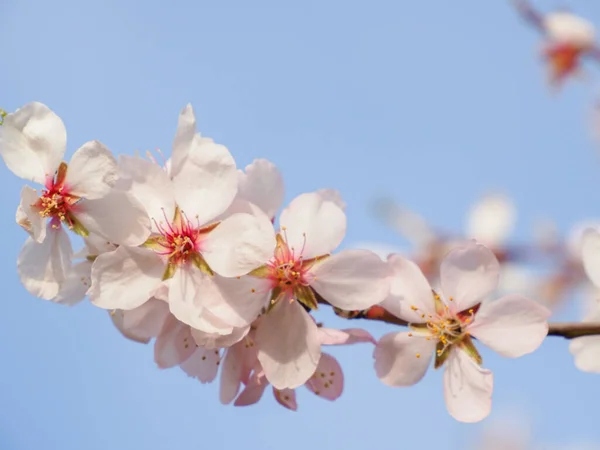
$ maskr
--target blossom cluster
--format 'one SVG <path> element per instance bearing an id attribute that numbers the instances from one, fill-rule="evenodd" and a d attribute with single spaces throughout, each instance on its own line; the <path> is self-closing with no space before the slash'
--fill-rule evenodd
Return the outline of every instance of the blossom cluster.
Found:
<path id="1" fill-rule="evenodd" d="M 476 240 L 463 241 L 446 253 L 441 263 L 434 288 L 416 264 L 397 253 L 383 259 L 370 250 L 349 249 L 338 251 L 346 231 L 346 207 L 338 192 L 327 189 L 300 195 L 283 208 L 284 188 L 281 174 L 272 163 L 260 158 L 241 171 L 227 148 L 198 133 L 193 109 L 189 104 L 180 113 L 170 158 L 160 165 L 154 157 L 120 155 L 118 159 L 99 141 L 84 142 L 68 163 L 63 161 L 67 137 L 63 121 L 47 106 L 33 102 L 5 115 L 0 131 L 0 154 L 10 172 L 41 187 L 23 186 L 15 220 L 28 235 L 16 263 L 20 280 L 29 293 L 42 299 L 72 306 L 87 297 L 92 304 L 108 311 L 117 329 L 127 338 L 146 343 L 154 339 L 154 359 L 160 368 L 178 367 L 205 384 L 219 378 L 221 403 L 247 406 L 257 402 L 270 384 L 277 402 L 291 410 L 297 407 L 295 389 L 303 385 L 314 394 L 333 401 L 342 394 L 344 378 L 339 362 L 321 347 L 361 343 L 372 345 L 376 377 L 389 386 L 411 386 L 423 378 L 432 360 L 435 368 L 444 367 L 444 398 L 450 415 L 462 422 L 477 422 L 490 413 L 493 384 L 492 371 L 485 369 L 476 341 L 509 358 L 519 357 L 536 350 L 548 334 L 549 309 L 517 293 L 491 300 L 500 279 L 500 265 L 494 252 Z M 380 308 L 408 324 L 409 331 L 388 333 L 378 340 L 362 328 L 330 329 L 316 322 L 311 313 L 321 305 L 331 306 L 348 317 L 364 315 L 371 308 Z M 80 236 L 84 248 L 75 253 L 70 238 Z"/>

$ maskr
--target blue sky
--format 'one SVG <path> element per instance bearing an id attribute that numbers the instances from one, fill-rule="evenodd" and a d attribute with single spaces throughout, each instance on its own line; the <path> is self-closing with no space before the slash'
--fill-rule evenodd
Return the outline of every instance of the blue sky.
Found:
<path id="1" fill-rule="evenodd" d="M 579 220 L 599 215 L 600 155 L 590 132 L 590 111 L 598 90 L 598 71 L 590 66 L 588 83 L 572 82 L 559 95 L 549 91 L 537 53 L 539 38 L 517 18 L 507 1 L 417 2 L 340 0 L 289 2 L 270 0 L 216 2 L 136 0 L 128 1 L 21 0 L 0 2 L 2 61 L 0 68 L 0 106 L 10 111 L 33 99 L 47 104 L 63 118 L 69 134 L 68 153 L 89 139 L 99 139 L 117 154 L 160 147 L 168 152 L 180 108 L 190 101 L 196 110 L 200 132 L 229 147 L 241 168 L 259 156 L 278 164 L 287 182 L 286 198 L 323 187 L 339 189 L 348 205 L 349 228 L 346 243 L 371 240 L 400 244 L 399 238 L 368 213 L 370 199 L 383 193 L 417 210 L 437 226 L 460 231 L 469 205 L 487 191 L 499 189 L 514 198 L 520 213 L 515 241 L 530 239 L 532 223 L 541 215 L 556 219 L 562 232 Z M 368 345 L 332 349 L 346 371 L 346 393 L 331 404 L 301 389 L 297 414 L 283 409 L 267 394 L 260 404 L 246 409 L 221 406 L 215 385 L 200 385 L 177 369 L 159 371 L 152 360 L 152 348 L 126 341 L 113 328 L 106 313 L 85 303 L 70 309 L 32 298 L 18 282 L 15 259 L 26 236 L 13 221 L 23 181 L 1 167 L 0 229 L 4 231 L 2 269 L 4 318 L 0 330 L 0 449 L 117 450 L 225 449 L 243 445 L 253 449 L 395 449 L 420 445 L 460 450 L 494 420 L 519 413 L 531 421 L 536 442 L 600 442 L 596 409 L 600 391 L 600 377 L 576 371 L 564 340 L 548 339 L 538 352 L 518 360 L 505 360 L 484 350 L 485 365 L 496 372 L 493 414 L 483 425 L 461 425 L 446 415 L 440 373 L 430 373 L 422 383 L 412 389 L 390 389 L 375 379 Z M 572 8 L 600 25 L 600 5 L 572 0 Z M 368 327 L 377 337 L 390 328 L 379 325 Z M 341 321 L 324 314 L 327 326 L 344 325 Z M 560 4 L 540 1 L 541 7 L 552 8 Z"/>

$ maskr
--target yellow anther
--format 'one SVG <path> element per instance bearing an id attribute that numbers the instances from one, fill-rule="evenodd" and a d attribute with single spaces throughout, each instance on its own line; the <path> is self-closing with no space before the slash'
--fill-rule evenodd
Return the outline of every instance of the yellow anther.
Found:
<path id="1" fill-rule="evenodd" d="M 420 352 L 419 354 L 418 352 L 415 356 L 417 357 L 415 358 L 420 358 L 421 356 Z"/>

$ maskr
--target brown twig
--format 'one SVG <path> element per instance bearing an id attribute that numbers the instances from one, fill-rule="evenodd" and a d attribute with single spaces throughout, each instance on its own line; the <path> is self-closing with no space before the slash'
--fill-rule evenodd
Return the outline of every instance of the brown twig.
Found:
<path id="1" fill-rule="evenodd" d="M 566 339 L 572 339 L 587 336 L 600 336 L 600 323 L 588 322 L 579 323 L 575 322 L 566 322 L 564 323 L 549 323 L 549 329 L 548 336 L 562 337 Z M 395 316 L 380 306 L 377 305 L 362 311 L 346 311 L 333 307 L 335 313 L 339 316 L 348 319 L 361 319 L 379 321 L 400 326 L 408 326 L 408 322 Z M 332 305 L 315 292 L 318 303 L 330 306 Z"/>

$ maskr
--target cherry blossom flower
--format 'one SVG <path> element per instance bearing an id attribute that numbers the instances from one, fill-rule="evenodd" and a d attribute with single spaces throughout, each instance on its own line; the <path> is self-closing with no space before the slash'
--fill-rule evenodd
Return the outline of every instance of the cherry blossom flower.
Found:
<path id="1" fill-rule="evenodd" d="M 277 235 L 277 246 L 271 260 L 245 277 L 219 280 L 225 302 L 207 308 L 225 322 L 237 327 L 245 326 L 253 321 L 267 308 L 256 334 L 256 341 L 259 345 L 258 356 L 267 378 L 277 389 L 294 388 L 305 383 L 317 367 L 320 355 L 320 348 L 316 324 L 305 309 L 317 309 L 316 292 L 332 305 L 345 310 L 356 310 L 365 309 L 380 302 L 388 295 L 390 270 L 384 262 L 374 253 L 366 250 L 346 250 L 331 256 L 332 251 L 340 244 L 345 234 L 346 220 L 344 212 L 334 201 L 328 200 L 318 193 L 307 193 L 295 198 L 282 213 L 280 219 L 280 231 Z"/>
<path id="2" fill-rule="evenodd" d="M 547 335 L 549 311 L 541 305 L 519 295 L 509 295 L 494 301 L 483 301 L 498 286 L 499 264 L 493 253 L 483 245 L 472 241 L 451 251 L 441 263 L 440 275 L 442 291 L 438 293 L 432 290 L 422 273 L 414 263 L 398 255 L 390 256 L 389 263 L 396 273 L 390 295 L 382 305 L 391 313 L 410 322 L 411 332 L 388 333 L 379 340 L 374 353 L 376 374 L 386 384 L 392 386 L 407 386 L 415 384 L 423 378 L 433 355 L 436 369 L 446 363 L 444 378 L 445 401 L 450 414 L 461 422 L 477 422 L 490 413 L 493 378 L 491 371 L 481 368 L 482 360 L 470 336 L 506 357 L 518 357 L 535 351 Z"/>
<path id="3" fill-rule="evenodd" d="M 196 129 L 193 111 L 189 105 L 181 111 L 170 166 L 170 173 L 154 163 L 138 157 L 121 156 L 119 188 L 128 191 L 143 203 L 152 222 L 152 234 L 141 248 L 120 247 L 114 252 L 101 255 L 95 260 L 92 269 L 91 301 L 101 308 L 127 310 L 137 308 L 165 287 L 170 310 L 179 320 L 197 329 L 208 332 L 219 331 L 210 320 L 206 320 L 206 306 L 212 302 L 219 302 L 221 294 L 214 280 L 216 274 L 226 277 L 241 276 L 264 264 L 272 254 L 275 242 L 272 224 L 265 216 L 237 213 L 219 221 L 215 221 L 231 204 L 237 193 L 238 180 L 234 159 L 226 148 L 191 132 Z M 228 335 L 232 327 L 225 324 L 223 333 Z"/>
<path id="4" fill-rule="evenodd" d="M 542 33 L 545 38 L 543 54 L 548 63 L 549 73 L 549 81 L 552 86 L 558 86 L 569 76 L 581 74 L 580 63 L 582 57 L 591 56 L 598 59 L 598 50 L 595 45 L 596 33 L 595 28 L 592 23 L 583 18 L 566 11 L 558 11 L 546 14 L 542 14 L 535 10 L 524 0 L 515 0 L 516 6 L 525 19 Z"/>
<path id="5" fill-rule="evenodd" d="M 586 336 L 574 339 L 570 342 L 569 349 L 573 355 L 576 367 L 585 372 L 600 373 L 600 336 Z M 600 232 L 595 228 L 589 228 L 583 234 L 581 247 L 582 253 L 582 261 L 585 272 L 596 288 L 600 290 Z M 600 322 L 600 301 L 597 297 L 589 311 L 584 318 L 584 322 Z"/>
<path id="6" fill-rule="evenodd" d="M 221 376 L 221 402 L 227 404 L 234 400 L 234 406 L 247 406 L 257 403 L 261 398 L 269 384 L 258 358 L 258 347 L 256 341 L 256 333 L 253 329 L 244 339 L 226 351 Z M 322 398 L 333 401 L 337 399 L 342 394 L 344 383 L 343 373 L 340 364 L 333 356 L 323 352 L 314 373 L 304 384 L 309 391 Z M 375 340 L 367 331 L 360 329 L 350 329 L 342 330 L 323 328 L 318 328 L 319 339 L 321 345 L 346 345 L 364 342 L 370 342 L 375 344 Z M 297 407 L 296 394 L 294 389 L 287 388 L 279 389 L 272 387 L 273 394 L 277 402 L 288 409 L 296 411 Z M 245 386 L 238 396 L 241 385 Z M 261 325 L 256 324 L 256 329 Z"/>
<path id="7" fill-rule="evenodd" d="M 149 221 L 142 206 L 130 195 L 112 189 L 117 180 L 117 164 L 109 150 L 98 141 L 87 142 L 75 152 L 69 164 L 62 161 L 66 148 L 66 131 L 62 120 L 44 104 L 33 102 L 6 116 L 0 130 L 0 154 L 9 169 L 17 176 L 44 185 L 40 193 L 27 185 L 23 188 L 17 214 L 17 221 L 30 235 L 22 249 L 18 261 L 19 276 L 24 286 L 31 294 L 47 300 L 56 297 L 60 285 L 65 279 L 70 269 L 73 252 L 69 238 L 62 225 L 82 236 L 96 233 L 117 244 L 136 245 L 143 243 L 149 234 Z"/>

